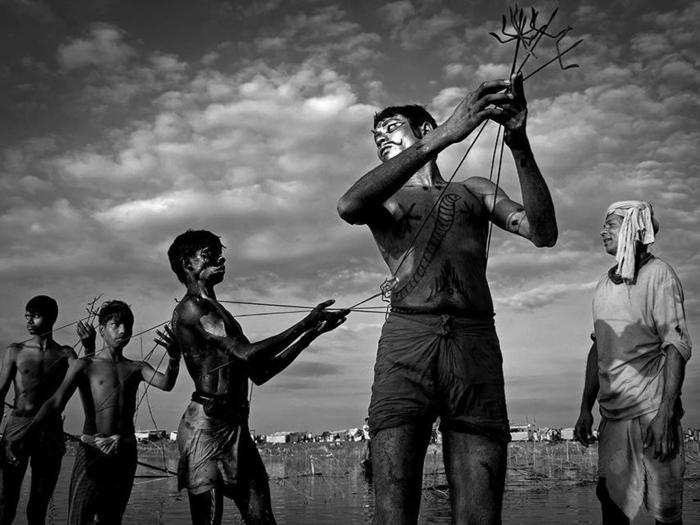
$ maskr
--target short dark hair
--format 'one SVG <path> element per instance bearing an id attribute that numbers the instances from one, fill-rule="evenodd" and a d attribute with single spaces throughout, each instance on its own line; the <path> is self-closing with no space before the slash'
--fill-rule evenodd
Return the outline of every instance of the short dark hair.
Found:
<path id="1" fill-rule="evenodd" d="M 98 319 L 99 325 L 104 326 L 110 320 L 120 321 L 132 327 L 135 319 L 132 311 L 128 305 L 124 302 L 119 300 L 111 300 L 102 304 L 98 313 Z"/>
<path id="2" fill-rule="evenodd" d="M 374 122 L 373 126 L 376 127 L 378 123 L 393 116 L 400 115 L 406 118 L 416 135 L 421 125 L 427 122 L 434 128 L 437 128 L 437 123 L 431 114 L 422 105 L 412 104 L 413 105 L 391 106 L 387 107 L 374 115 Z"/>
<path id="3" fill-rule="evenodd" d="M 44 295 L 39 295 L 30 299 L 26 304 L 25 311 L 33 313 L 37 313 L 47 318 L 51 325 L 56 321 L 58 314 L 58 306 L 56 301 L 51 297 Z"/>
<path id="4" fill-rule="evenodd" d="M 180 282 L 186 283 L 186 274 L 182 264 L 182 260 L 192 256 L 200 249 L 206 247 L 214 247 L 218 249 L 222 249 L 223 245 L 219 236 L 207 230 L 189 230 L 177 236 L 167 251 L 171 267 Z"/>

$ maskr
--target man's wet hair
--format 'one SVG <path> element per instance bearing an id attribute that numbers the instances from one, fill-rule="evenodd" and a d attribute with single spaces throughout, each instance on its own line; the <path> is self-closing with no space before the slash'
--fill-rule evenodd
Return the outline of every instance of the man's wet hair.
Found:
<path id="1" fill-rule="evenodd" d="M 58 306 L 56 301 L 51 297 L 44 295 L 39 295 L 30 299 L 26 305 L 25 311 L 32 313 L 37 313 L 42 315 L 51 325 L 56 321 L 58 314 Z"/>
<path id="2" fill-rule="evenodd" d="M 424 106 L 413 104 L 412 105 L 392 106 L 387 107 L 374 115 L 374 128 L 382 121 L 388 118 L 398 115 L 405 117 L 415 134 L 418 135 L 421 126 L 426 122 L 430 124 L 433 128 L 437 128 L 437 123 L 431 114 L 426 110 Z"/>
<path id="3" fill-rule="evenodd" d="M 219 236 L 207 230 L 189 230 L 184 233 L 177 236 L 171 245 L 168 250 L 168 256 L 172 270 L 177 276 L 180 282 L 186 283 L 186 273 L 183 267 L 182 260 L 194 255 L 200 249 L 207 247 L 213 247 L 217 249 L 222 249 L 223 245 Z"/>
<path id="4" fill-rule="evenodd" d="M 103 326 L 112 319 L 116 322 L 122 322 L 126 325 L 133 326 L 134 320 L 134 315 L 130 308 L 125 302 L 118 300 L 111 300 L 102 304 L 98 313 L 98 322 L 100 326 Z"/>

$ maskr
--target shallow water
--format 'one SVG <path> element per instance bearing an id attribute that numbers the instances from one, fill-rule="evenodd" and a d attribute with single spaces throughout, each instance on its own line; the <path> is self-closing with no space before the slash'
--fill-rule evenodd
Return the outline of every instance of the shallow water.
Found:
<path id="1" fill-rule="evenodd" d="M 312 475 L 294 474 L 300 471 L 290 465 L 294 462 L 288 457 L 263 456 L 270 478 L 270 485 L 275 516 L 280 524 L 358 524 L 371 522 L 373 504 L 371 487 L 365 482 L 360 469 L 353 460 L 350 467 L 329 468 L 329 462 L 322 465 L 330 474 Z M 509 479 L 504 502 L 503 523 L 507 525 L 533 525 L 570 523 L 585 524 L 600 524 L 598 505 L 593 484 L 575 485 L 563 485 L 552 488 L 535 488 L 509 471 Z M 184 525 L 190 523 L 186 492 L 178 493 L 175 478 L 150 478 L 138 477 L 135 482 L 130 501 L 124 519 L 124 524 L 163 524 Z M 428 455 L 426 463 L 420 522 L 424 524 L 450 524 L 450 513 L 439 456 Z M 73 456 L 68 454 L 64 459 L 62 471 L 46 523 L 65 524 L 67 510 L 67 494 Z M 693 476 L 685 482 L 685 498 L 684 519 L 687 524 L 700 523 L 700 477 Z M 240 516 L 232 503 L 226 499 L 224 510 L 224 523 L 241 523 Z M 17 523 L 26 523 L 23 512 L 26 501 L 29 478 L 25 480 Z M 653 524 L 651 517 L 640 515 L 633 523 L 639 525 Z M 146 469 L 139 468 L 137 475 L 149 474 Z M 168 462 L 170 468 L 175 468 L 175 461 L 172 457 Z M 157 459 L 149 458 L 152 463 L 161 464 Z"/>

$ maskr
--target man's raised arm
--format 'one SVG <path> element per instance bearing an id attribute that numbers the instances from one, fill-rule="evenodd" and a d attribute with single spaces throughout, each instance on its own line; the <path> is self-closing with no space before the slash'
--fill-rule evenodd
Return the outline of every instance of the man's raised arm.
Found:
<path id="1" fill-rule="evenodd" d="M 524 92 L 522 74 L 511 77 L 513 100 L 502 105 L 503 114 L 495 120 L 504 126 L 504 140 L 512 152 L 520 184 L 524 207 L 516 208 L 502 205 L 496 200 L 495 206 L 490 207 L 494 212 L 494 222 L 505 229 L 529 239 L 538 247 L 550 247 L 555 245 L 558 236 L 558 232 L 554 208 L 550 193 L 537 165 L 526 134 L 527 106 Z"/>
<path id="2" fill-rule="evenodd" d="M 174 335 L 170 327 L 166 325 L 163 332 L 156 330 L 157 337 L 154 340 L 156 344 L 165 348 L 168 354 L 169 360 L 165 373 L 162 373 L 152 367 L 149 363 L 144 361 L 141 368 L 141 376 L 142 380 L 155 387 L 165 391 L 171 391 L 175 385 L 179 371 L 179 366 L 181 355 L 180 348 Z"/>
<path id="3" fill-rule="evenodd" d="M 413 174 L 448 146 L 463 140 L 485 119 L 498 117 L 502 112 L 498 105 L 511 100 L 513 96 L 507 93 L 497 93 L 509 87 L 510 81 L 501 80 L 484 83 L 462 100 L 448 120 L 433 130 L 422 135 L 417 142 L 397 155 L 385 161 L 358 180 L 338 201 L 338 212 L 342 219 L 351 224 L 364 224 L 373 219 L 381 206 L 409 180 Z"/>

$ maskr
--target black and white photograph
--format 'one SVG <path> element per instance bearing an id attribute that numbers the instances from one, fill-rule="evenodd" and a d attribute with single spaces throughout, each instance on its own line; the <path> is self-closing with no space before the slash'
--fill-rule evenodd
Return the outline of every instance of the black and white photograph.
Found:
<path id="1" fill-rule="evenodd" d="M 0 0 L 0 402 L 0 525 L 89 524 L 283 524 L 636 525 L 700 523 L 700 371 L 691 355 L 700 335 L 700 121 L 700 0 L 487 1 L 483 0 Z"/>

